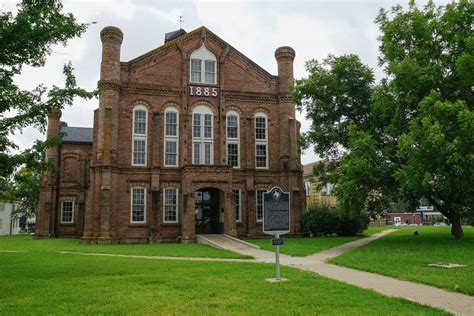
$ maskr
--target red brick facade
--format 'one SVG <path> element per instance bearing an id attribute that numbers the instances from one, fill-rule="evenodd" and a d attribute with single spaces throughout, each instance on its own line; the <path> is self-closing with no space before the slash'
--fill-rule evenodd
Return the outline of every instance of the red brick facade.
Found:
<path id="1" fill-rule="evenodd" d="M 169 41 L 162 46 L 128 62 L 120 62 L 120 52 L 123 34 L 117 27 L 106 27 L 101 31 L 102 53 L 99 108 L 94 111 L 93 143 L 67 143 L 47 151 L 46 158 L 60 165 L 60 175 L 43 174 L 37 221 L 37 237 L 76 235 L 89 243 L 152 242 L 176 241 L 191 242 L 196 240 L 195 211 L 196 191 L 205 188 L 218 189 L 220 196 L 219 209 L 224 234 L 243 237 L 262 235 L 262 225 L 257 220 L 257 190 L 278 186 L 290 193 L 292 214 L 291 223 L 293 235 L 300 233 L 300 214 L 305 204 L 300 156 L 297 148 L 297 137 L 300 125 L 295 118 L 295 108 L 288 90 L 293 78 L 294 49 L 283 47 L 276 50 L 275 55 L 278 65 L 278 76 L 271 75 L 207 29 L 203 27 Z M 212 111 L 211 164 L 194 164 L 193 139 L 193 110 L 198 106 L 204 106 Z M 216 57 L 215 70 L 216 84 L 190 83 L 191 53 L 203 46 Z M 165 167 L 165 111 L 171 107 L 178 111 L 177 167 Z M 133 165 L 133 148 L 134 108 L 138 104 L 146 111 L 146 146 L 145 163 L 140 166 Z M 239 166 L 235 168 L 227 164 L 226 114 L 231 110 L 238 113 L 238 123 L 240 156 Z M 267 116 L 267 168 L 256 168 L 256 142 L 255 119 L 257 112 Z M 131 223 L 131 192 L 132 188 L 144 188 L 144 222 Z M 166 223 L 164 219 L 164 188 L 177 188 L 176 222 Z M 48 138 L 60 132 L 60 113 L 51 113 L 49 119 Z M 240 189 L 241 221 L 236 221 L 234 199 L 231 191 Z M 215 96 L 194 93 L 198 87 L 215 91 Z M 190 87 L 194 88 L 192 97 Z"/>

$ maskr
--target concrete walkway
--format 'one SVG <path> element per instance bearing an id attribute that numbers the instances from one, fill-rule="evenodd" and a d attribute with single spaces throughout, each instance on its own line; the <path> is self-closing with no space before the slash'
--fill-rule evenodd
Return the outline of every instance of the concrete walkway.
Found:
<path id="1" fill-rule="evenodd" d="M 356 248 L 382 237 L 387 234 L 391 233 L 396 230 L 387 230 L 380 233 L 364 238 L 344 244 L 340 246 L 305 257 L 293 257 L 286 255 L 281 255 L 280 259 L 281 264 L 303 270 L 317 273 L 323 276 L 363 288 L 373 290 L 384 295 L 402 298 L 422 304 L 442 309 L 457 315 L 474 315 L 474 297 L 458 293 L 451 292 L 430 286 L 401 280 L 376 274 L 343 267 L 327 263 L 326 261 L 340 255 L 345 252 Z M 222 248 L 243 254 L 253 256 L 257 262 L 274 262 L 275 253 L 247 246 L 243 243 L 240 244 L 223 236 L 211 235 L 210 239 L 215 242 Z"/>

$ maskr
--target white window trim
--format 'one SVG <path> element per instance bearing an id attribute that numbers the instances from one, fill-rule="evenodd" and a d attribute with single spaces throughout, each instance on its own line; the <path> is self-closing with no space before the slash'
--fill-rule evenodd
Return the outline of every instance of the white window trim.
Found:
<path id="1" fill-rule="evenodd" d="M 239 217 L 238 221 L 236 218 L 236 222 L 242 222 L 242 196 L 241 189 L 233 189 L 231 190 L 238 191 L 239 193 Z"/>
<path id="2" fill-rule="evenodd" d="M 263 222 L 263 193 L 262 196 L 262 218 L 260 219 L 258 219 L 258 214 L 257 210 L 258 206 L 258 191 L 263 191 L 267 192 L 269 190 L 265 189 L 256 189 L 256 206 L 255 210 L 256 222 L 261 223 L 259 222 Z"/>
<path id="3" fill-rule="evenodd" d="M 164 128 L 163 132 L 164 136 L 163 141 L 163 166 L 168 167 L 178 167 L 179 165 L 179 126 L 180 128 L 179 121 L 179 111 L 174 107 L 169 107 L 165 109 L 164 114 L 163 122 L 164 122 L 163 126 Z M 166 114 L 169 112 L 175 112 L 177 117 L 176 122 L 176 136 L 170 136 L 166 135 Z M 167 165 L 166 162 L 166 141 L 176 141 L 176 164 L 174 165 Z"/>
<path id="4" fill-rule="evenodd" d="M 240 118 L 239 114 L 235 111 L 228 111 L 226 114 L 226 127 L 225 131 L 226 139 L 226 144 L 237 144 L 238 155 L 237 156 L 237 162 L 238 162 L 237 166 L 233 166 L 234 169 L 239 169 L 240 167 Z M 236 116 L 237 118 L 237 138 L 229 138 L 227 129 L 228 127 L 228 117 L 230 116 Z M 228 147 L 227 145 L 226 151 L 227 155 L 226 159 L 228 164 Z"/>
<path id="5" fill-rule="evenodd" d="M 266 114 L 262 112 L 259 112 L 255 114 L 254 121 L 254 128 L 255 146 L 254 151 L 255 149 L 255 168 L 258 169 L 269 169 L 269 156 L 268 135 L 268 129 L 269 125 L 268 122 L 268 118 Z M 264 167 L 258 167 L 257 164 L 257 145 L 266 145 L 266 166 Z M 265 138 L 264 140 L 260 139 L 257 139 L 256 134 L 257 122 L 257 118 L 262 116 L 265 120 Z"/>
<path id="6" fill-rule="evenodd" d="M 132 187 L 130 191 L 130 223 L 135 224 L 142 224 L 146 223 L 147 211 L 147 191 L 145 187 L 141 186 L 134 186 L 136 187 Z M 142 221 L 133 221 L 133 190 L 136 189 L 143 189 L 144 191 L 144 220 Z"/>
<path id="7" fill-rule="evenodd" d="M 217 83 L 218 65 L 217 60 L 214 54 L 210 51 L 207 48 L 203 43 L 200 48 L 192 52 L 190 56 L 189 63 L 189 79 L 190 83 L 199 83 L 212 85 L 216 85 Z M 205 83 L 205 61 L 213 61 L 215 64 L 214 83 Z M 200 60 L 201 64 L 201 82 L 196 82 L 192 80 L 191 70 L 192 64 L 191 59 Z"/>
<path id="8" fill-rule="evenodd" d="M 165 187 L 167 188 L 163 188 L 163 192 L 162 197 L 163 195 L 163 223 L 179 223 L 179 191 L 177 187 Z M 165 192 L 167 189 L 171 189 L 175 190 L 176 194 L 176 220 L 174 221 L 169 221 L 165 220 L 166 205 L 165 203 L 166 199 L 165 196 Z"/>
<path id="9" fill-rule="evenodd" d="M 64 198 L 62 199 L 61 200 L 61 208 L 60 223 L 63 224 L 74 224 L 75 206 L 75 199 L 71 198 Z M 71 202 L 72 204 L 72 212 L 71 221 L 65 221 L 63 218 L 64 213 L 63 212 L 64 202 Z"/>
<path id="10" fill-rule="evenodd" d="M 148 109 L 143 105 L 136 105 L 133 110 L 132 129 L 132 145 L 131 162 L 132 166 L 146 166 L 147 164 L 147 145 L 148 123 Z M 145 156 L 144 163 L 142 164 L 135 164 L 134 161 L 134 156 L 135 146 L 134 141 L 136 140 L 145 140 Z M 146 114 L 145 121 L 145 135 L 141 134 L 135 134 L 135 112 L 138 110 L 144 110 Z"/>
<path id="11" fill-rule="evenodd" d="M 195 157 L 194 146 L 196 143 L 200 144 L 200 157 L 199 165 L 204 165 L 205 159 L 205 144 L 210 144 L 210 165 L 214 165 L 214 114 L 212 110 L 209 106 L 205 105 L 199 105 L 193 108 L 191 122 L 192 120 L 192 164 L 196 164 L 194 159 Z M 194 137 L 194 114 L 200 114 L 200 137 Z M 205 115 L 210 113 L 211 117 L 211 137 L 205 137 Z"/>

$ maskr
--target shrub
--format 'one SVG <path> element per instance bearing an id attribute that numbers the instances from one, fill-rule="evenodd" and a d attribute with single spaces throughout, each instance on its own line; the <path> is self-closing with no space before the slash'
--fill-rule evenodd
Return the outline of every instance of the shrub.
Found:
<path id="1" fill-rule="evenodd" d="M 328 235 L 336 233 L 336 228 L 337 220 L 335 212 L 329 208 L 324 206 L 311 206 L 307 211 L 303 213 L 301 220 L 303 231 L 310 231 L 314 235 Z"/>
<path id="2" fill-rule="evenodd" d="M 357 234 L 361 234 L 367 228 L 370 221 L 368 215 L 363 213 L 358 214 L 354 214 L 346 213 L 338 210 L 338 223 L 337 227 L 336 232 L 339 236 L 352 236 Z"/>
<path id="3" fill-rule="evenodd" d="M 337 234 L 341 236 L 346 236 L 355 235 L 363 232 L 367 227 L 369 223 L 369 219 L 367 215 L 363 214 L 355 214 L 345 213 L 337 209 L 324 206 L 313 206 L 303 213 L 301 220 L 302 227 L 305 232 L 309 231 L 314 235 L 321 236 L 325 236 L 333 234 Z"/>

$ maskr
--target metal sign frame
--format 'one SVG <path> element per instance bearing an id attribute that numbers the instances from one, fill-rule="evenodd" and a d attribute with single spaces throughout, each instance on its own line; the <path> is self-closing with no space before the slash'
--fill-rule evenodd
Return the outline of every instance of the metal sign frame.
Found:
<path id="1" fill-rule="evenodd" d="M 291 199 L 290 192 L 285 192 L 279 187 L 272 187 L 271 189 L 264 193 L 263 194 L 262 198 L 263 208 L 263 224 L 262 222 L 263 229 L 263 233 L 270 235 L 278 235 L 278 236 L 286 234 L 290 232 L 291 230 Z M 282 193 L 288 195 L 288 230 L 266 230 L 265 225 L 265 194 L 272 194 L 273 190 L 278 190 Z"/>

